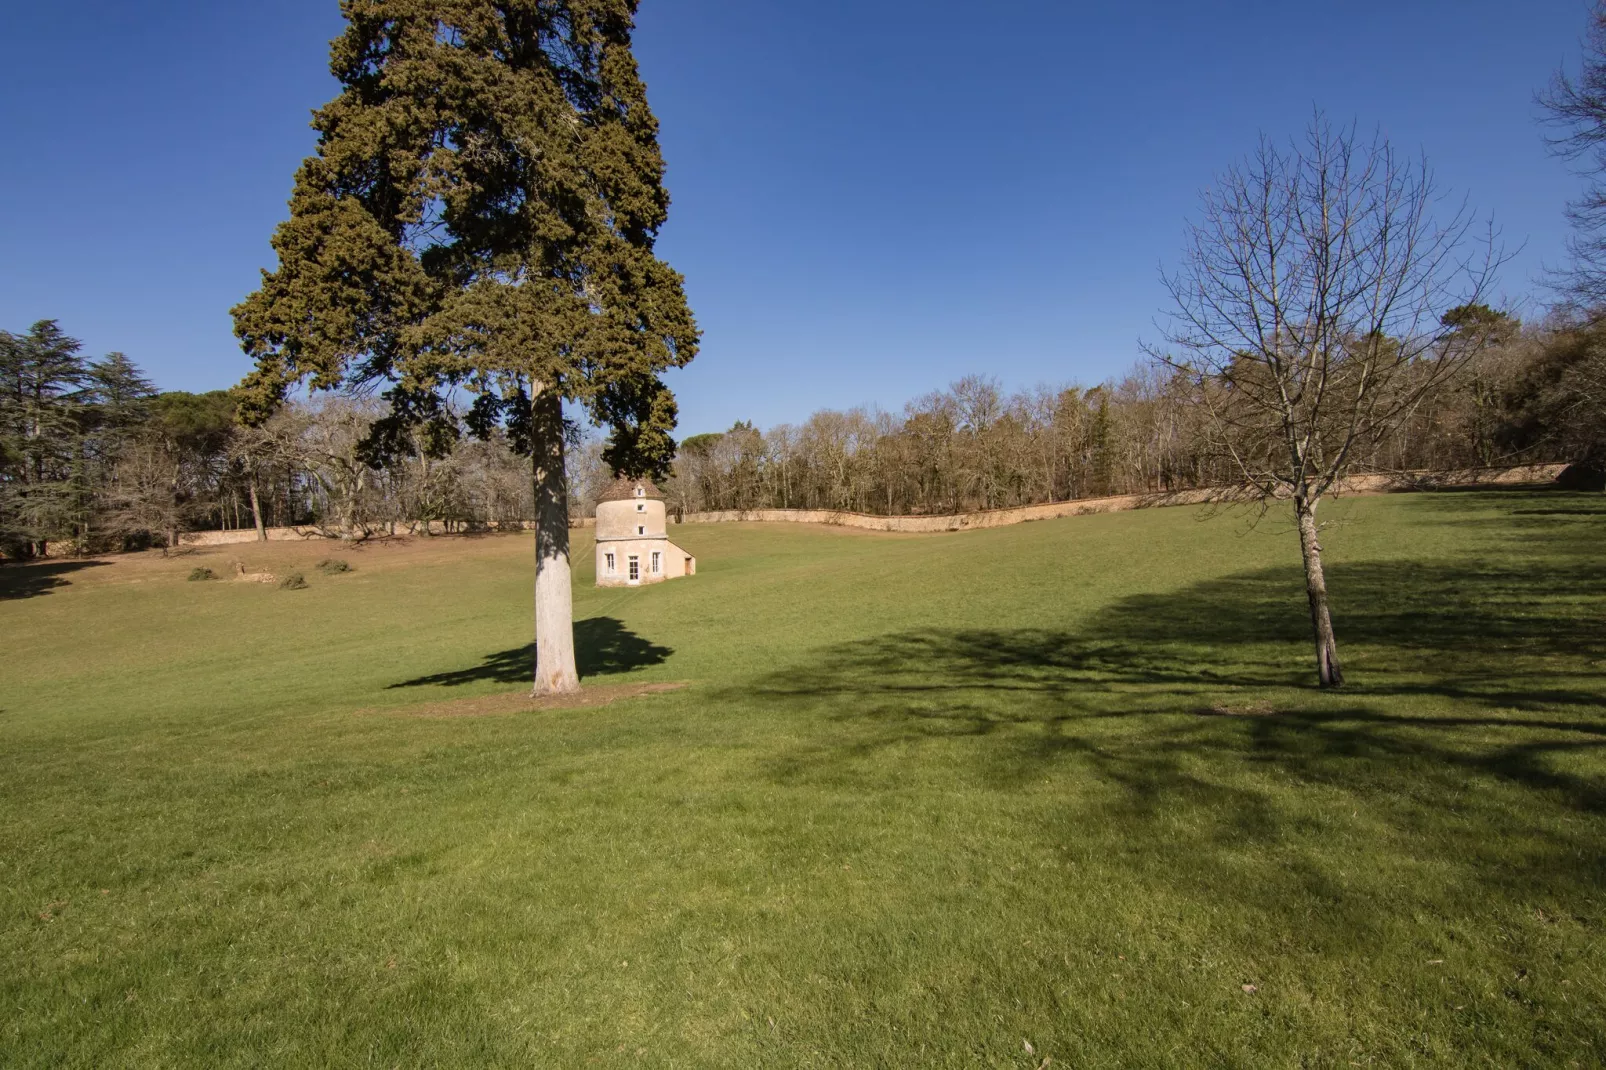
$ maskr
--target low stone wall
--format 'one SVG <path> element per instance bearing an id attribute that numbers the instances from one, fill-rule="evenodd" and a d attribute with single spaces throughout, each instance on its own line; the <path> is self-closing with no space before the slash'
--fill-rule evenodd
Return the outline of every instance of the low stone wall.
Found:
<path id="1" fill-rule="evenodd" d="M 1219 492 L 1196 490 L 1168 494 L 1134 495 L 1072 501 L 950 515 L 887 516 L 828 510 L 768 509 L 719 511 L 685 514 L 683 523 L 764 522 L 811 523 L 887 532 L 932 533 L 1006 526 L 1036 520 L 1171 505 L 1201 504 L 1220 498 Z"/>
<path id="2" fill-rule="evenodd" d="M 180 537 L 180 545 L 202 547 L 258 542 L 256 531 L 252 528 L 222 531 L 203 531 L 183 533 Z M 321 539 L 339 540 L 342 536 L 314 527 L 271 527 L 264 530 L 268 541 L 301 541 Z M 397 536 L 422 533 L 426 527 L 430 535 L 444 535 L 458 533 L 449 531 L 444 521 L 431 521 L 427 525 L 421 522 L 396 525 Z M 489 531 L 519 530 L 533 528 L 533 521 L 489 525 Z M 388 526 L 383 530 L 375 530 L 369 534 L 369 538 L 383 537 L 389 531 Z"/>
<path id="3" fill-rule="evenodd" d="M 188 532 L 180 535 L 180 544 L 186 546 L 206 547 L 258 541 L 255 529 L 235 529 L 237 530 Z M 279 527 L 265 529 L 268 541 L 297 541 L 307 538 L 321 537 L 315 530 Z"/>
<path id="4" fill-rule="evenodd" d="M 823 524 L 886 532 L 931 533 L 1001 527 L 1030 521 L 1147 508 L 1227 502 L 1243 497 L 1243 492 L 1235 488 L 1213 488 L 1175 492 L 1126 495 L 939 516 L 886 516 L 827 510 L 769 509 L 715 511 L 685 514 L 682 523 L 770 522 Z M 1453 487 L 1553 482 L 1565 466 L 1555 464 L 1505 468 L 1471 469 L 1441 472 L 1354 476 L 1344 482 L 1341 494 L 1371 494 Z"/>
<path id="5" fill-rule="evenodd" d="M 1553 483 L 1568 466 L 1562 463 L 1507 467 L 1494 467 L 1385 474 L 1368 474 L 1349 477 L 1343 483 L 1343 493 L 1387 493 L 1437 489 L 1470 488 L 1486 485 L 1515 485 Z"/>

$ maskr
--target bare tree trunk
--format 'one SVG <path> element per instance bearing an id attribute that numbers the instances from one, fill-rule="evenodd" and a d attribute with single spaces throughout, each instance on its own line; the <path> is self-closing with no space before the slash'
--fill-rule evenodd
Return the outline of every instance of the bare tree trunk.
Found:
<path id="1" fill-rule="evenodd" d="M 1322 688 L 1337 688 L 1343 685 L 1343 675 L 1337 655 L 1336 641 L 1331 621 L 1315 515 L 1316 504 L 1302 497 L 1295 499 L 1295 505 L 1317 661 L 1319 683 Z"/>
<path id="2" fill-rule="evenodd" d="M 361 492 L 363 484 L 360 475 L 350 490 L 344 495 L 345 499 L 341 511 L 341 541 L 349 541 L 355 538 L 355 518 L 358 496 Z"/>
<path id="3" fill-rule="evenodd" d="M 561 398 L 552 390 L 538 391 L 533 397 L 531 438 L 535 505 L 535 542 L 536 546 L 535 615 L 536 650 L 533 694 L 575 693 L 580 688 L 575 659 L 569 537 Z"/>
<path id="4" fill-rule="evenodd" d="M 249 481 L 249 495 L 257 541 L 267 542 L 267 536 L 259 500 L 257 482 L 254 474 Z"/>

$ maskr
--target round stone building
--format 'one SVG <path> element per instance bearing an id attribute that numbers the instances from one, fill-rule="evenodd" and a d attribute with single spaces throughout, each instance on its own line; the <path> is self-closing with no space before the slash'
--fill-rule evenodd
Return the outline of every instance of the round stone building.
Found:
<path id="1" fill-rule="evenodd" d="M 695 558 L 667 539 L 667 516 L 663 494 L 649 480 L 621 478 L 612 483 L 597 502 L 595 530 L 596 552 L 596 582 L 598 586 L 635 586 L 695 574 Z"/>

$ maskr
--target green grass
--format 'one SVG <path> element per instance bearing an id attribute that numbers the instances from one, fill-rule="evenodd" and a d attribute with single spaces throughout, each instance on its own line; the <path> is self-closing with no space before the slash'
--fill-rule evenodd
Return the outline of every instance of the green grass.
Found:
<path id="1" fill-rule="evenodd" d="M 1428 493 L 1334 503 L 1326 541 L 1347 690 L 1315 691 L 1295 542 L 1286 529 L 1176 510 L 1096 516 L 945 536 L 900 537 L 785 526 L 684 526 L 673 536 L 700 559 L 696 578 L 638 590 L 593 589 L 589 562 L 577 570 L 576 616 L 589 683 L 688 680 L 689 688 L 603 707 L 429 719 L 408 710 L 516 687 L 528 671 L 530 545 L 519 536 L 349 550 L 350 574 L 317 573 L 318 545 L 0 568 L 0 1066 L 1043 1066 L 1600 1066 L 1606 1059 L 1606 627 L 1606 503 L 1600 495 Z M 229 576 L 228 557 L 309 576 L 307 590 L 185 580 L 198 562 Z"/>

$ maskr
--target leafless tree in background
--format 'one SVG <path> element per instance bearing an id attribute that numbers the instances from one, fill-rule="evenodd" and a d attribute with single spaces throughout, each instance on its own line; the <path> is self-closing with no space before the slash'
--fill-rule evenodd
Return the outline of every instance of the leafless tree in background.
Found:
<path id="1" fill-rule="evenodd" d="M 1491 245 L 1468 241 L 1472 221 L 1464 208 L 1436 218 L 1440 198 L 1425 161 L 1404 159 L 1379 137 L 1367 142 L 1317 116 L 1303 139 L 1284 146 L 1264 139 L 1257 152 L 1204 195 L 1202 221 L 1188 228 L 1182 269 L 1165 280 L 1175 307 L 1165 336 L 1170 348 L 1152 352 L 1164 365 L 1189 377 L 1207 414 L 1210 440 L 1259 500 L 1291 499 L 1301 547 L 1321 687 L 1338 687 L 1343 682 L 1330 615 L 1316 516 L 1319 503 L 1357 460 L 1360 451 L 1408 418 L 1418 404 L 1489 343 L 1486 331 L 1441 330 L 1441 316 L 1456 306 L 1480 306 L 1497 260 Z"/>
<path id="2" fill-rule="evenodd" d="M 1584 309 L 1597 310 L 1606 305 L 1606 3 L 1597 3 L 1591 14 L 1589 32 L 1584 44 L 1583 67 L 1576 77 L 1559 70 L 1548 89 L 1538 98 L 1555 133 L 1547 139 L 1553 153 L 1575 162 L 1588 181 L 1584 194 L 1568 206 L 1568 217 L 1575 230 L 1569 245 L 1573 264 L 1560 275 L 1563 290 Z"/>
<path id="3" fill-rule="evenodd" d="M 118 460 L 104 495 L 106 528 L 122 537 L 144 533 L 159 536 L 168 550 L 177 547 L 180 533 L 190 519 L 183 459 L 156 436 L 145 436 L 132 443 Z"/>

